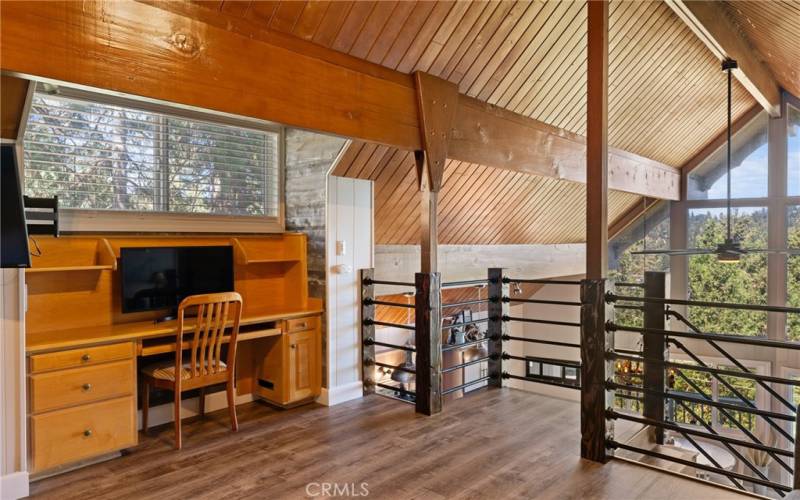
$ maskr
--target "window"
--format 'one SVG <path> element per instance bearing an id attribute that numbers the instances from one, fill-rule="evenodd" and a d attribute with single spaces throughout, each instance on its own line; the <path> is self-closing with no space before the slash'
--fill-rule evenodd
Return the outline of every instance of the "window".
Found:
<path id="1" fill-rule="evenodd" d="M 715 255 L 693 255 L 688 258 L 688 272 L 689 298 L 695 300 L 752 304 L 767 304 L 767 255 L 762 253 L 744 256 L 738 264 L 719 263 Z M 689 320 L 704 332 L 755 335 L 766 335 L 767 313 L 726 309 L 689 307 Z M 689 209 L 688 218 L 688 246 L 692 248 L 714 248 L 725 239 L 727 218 L 725 208 Z M 739 207 L 732 210 L 732 232 L 745 248 L 767 248 L 767 209 L 762 207 Z"/>
<path id="2" fill-rule="evenodd" d="M 787 260 L 787 305 L 793 307 L 800 307 L 800 255 L 792 255 Z M 800 205 L 787 207 L 787 247 L 793 249 L 800 249 Z M 787 314 L 787 335 L 790 340 L 800 340 L 800 314 Z"/>
<path id="3" fill-rule="evenodd" d="M 766 113 L 762 113 L 736 133 L 733 138 L 731 192 L 732 198 L 762 198 L 768 195 L 768 118 Z M 716 199 L 725 199 L 727 192 L 727 176 L 726 172 L 727 148 L 723 145 L 689 174 L 687 192 L 689 200 Z"/>
<path id="4" fill-rule="evenodd" d="M 609 244 L 609 277 L 615 282 L 643 282 L 645 271 L 656 271 L 669 272 L 669 257 L 665 255 L 632 255 L 631 252 L 645 250 L 670 249 L 670 230 L 669 203 L 663 203 L 648 210 L 646 217 L 640 219 L 611 240 Z M 617 309 L 615 313 L 615 321 L 621 324 L 632 326 L 643 326 L 641 312 L 628 309 Z M 643 295 L 643 290 L 639 288 L 625 288 L 622 292 L 627 295 Z"/>
<path id="5" fill-rule="evenodd" d="M 788 195 L 793 196 L 800 196 L 800 110 L 788 105 Z"/>
<path id="6" fill-rule="evenodd" d="M 185 113 L 168 114 L 150 109 L 155 106 L 132 107 L 105 103 L 110 99 L 104 96 L 101 103 L 79 98 L 37 92 L 34 96 L 24 139 L 25 161 L 25 190 L 27 195 L 45 197 L 58 196 L 62 208 L 104 211 L 188 213 L 234 216 L 279 217 L 278 131 L 244 127 L 238 120 L 236 125 L 196 118 Z"/>
<path id="7" fill-rule="evenodd" d="M 543 358 L 528 357 L 526 364 L 526 378 L 547 380 L 567 385 L 576 386 L 580 386 L 580 363 L 572 361 Z"/>
<path id="8" fill-rule="evenodd" d="M 674 361 L 686 364 L 687 369 L 671 369 L 669 375 L 670 391 L 697 400 L 689 402 L 668 401 L 669 419 L 678 423 L 701 426 L 703 422 L 718 430 L 739 431 L 743 428 L 749 431 L 756 431 L 757 419 L 755 415 L 746 411 L 740 411 L 732 409 L 721 409 L 703 403 L 704 396 L 710 397 L 714 401 L 747 408 L 747 406 L 738 395 L 760 408 L 764 407 L 765 402 L 757 402 L 757 383 L 753 380 L 739 377 L 720 375 L 718 379 L 706 372 L 694 371 L 689 368 L 697 363 L 675 359 Z M 725 370 L 738 371 L 736 367 L 710 360 L 703 360 L 708 366 Z M 753 366 L 747 368 L 754 373 L 761 373 L 765 370 Z"/>

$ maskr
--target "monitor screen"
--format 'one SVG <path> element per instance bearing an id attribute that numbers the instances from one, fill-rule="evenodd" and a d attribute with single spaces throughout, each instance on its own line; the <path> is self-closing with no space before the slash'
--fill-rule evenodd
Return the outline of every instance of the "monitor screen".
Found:
<path id="1" fill-rule="evenodd" d="M 30 259 L 27 230 L 24 211 L 22 189 L 18 167 L 15 148 L 14 144 L 4 144 L 0 147 L 2 154 L 0 161 L 0 220 L 0 266 L 3 268 L 30 267 Z"/>
<path id="2" fill-rule="evenodd" d="M 176 308 L 185 297 L 192 295 L 230 291 L 234 291 L 233 261 L 232 246 L 205 246 L 201 247 L 166 247 L 120 248 L 120 262 L 122 301 L 122 312 L 125 313 Z"/>

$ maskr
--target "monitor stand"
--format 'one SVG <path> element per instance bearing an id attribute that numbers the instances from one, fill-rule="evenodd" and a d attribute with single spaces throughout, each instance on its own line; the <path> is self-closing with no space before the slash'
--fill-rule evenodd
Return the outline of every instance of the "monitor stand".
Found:
<path id="1" fill-rule="evenodd" d="M 161 317 L 155 319 L 154 322 L 156 324 L 168 321 L 176 320 L 177 318 L 177 309 L 172 309 L 165 315 Z"/>

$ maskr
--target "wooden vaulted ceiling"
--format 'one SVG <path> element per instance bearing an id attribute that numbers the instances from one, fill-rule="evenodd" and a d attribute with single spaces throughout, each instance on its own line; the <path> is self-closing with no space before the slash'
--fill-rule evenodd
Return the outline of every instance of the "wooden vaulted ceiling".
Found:
<path id="1" fill-rule="evenodd" d="M 784 88 L 796 96 L 800 96 L 800 2 L 775 0 L 767 2 L 757 2 L 737 0 L 725 2 L 730 17 L 747 38 L 770 69 L 778 83 Z"/>
<path id="2" fill-rule="evenodd" d="M 202 2 L 205 6 L 259 23 L 267 29 L 287 33 L 402 72 L 422 70 L 456 83 L 463 93 L 578 134 L 585 134 L 586 9 L 584 2 L 452 2 L 368 1 L 346 2 L 296 1 L 264 2 Z M 609 145 L 678 167 L 684 164 L 724 129 L 726 85 L 717 60 L 666 4 L 659 2 L 614 2 L 610 5 L 609 104 Z M 440 244 L 570 243 L 584 241 L 584 185 L 449 161 L 445 171 L 445 185 L 440 196 Z M 334 174 L 375 180 L 376 244 L 418 244 L 418 204 L 412 154 L 377 145 L 353 142 L 336 167 Z M 614 221 L 641 200 L 638 196 L 614 192 L 609 201 L 609 221 Z M 734 119 L 755 105 L 755 101 L 737 82 L 734 87 Z"/>

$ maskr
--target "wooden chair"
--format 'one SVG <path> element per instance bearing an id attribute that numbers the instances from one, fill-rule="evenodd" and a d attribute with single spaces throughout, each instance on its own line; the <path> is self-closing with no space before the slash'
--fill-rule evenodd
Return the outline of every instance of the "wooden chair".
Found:
<path id="1" fill-rule="evenodd" d="M 204 415 L 205 387 L 225 382 L 229 412 L 233 432 L 239 428 L 235 409 L 234 380 L 237 339 L 242 309 L 242 297 L 236 292 L 225 292 L 186 297 L 180 304 L 178 311 L 175 360 L 150 365 L 142 368 L 140 380 L 143 386 L 142 412 L 143 416 L 143 430 L 147 433 L 148 425 L 149 395 L 151 387 L 174 390 L 175 448 L 182 449 L 180 408 L 182 392 L 200 388 L 200 414 Z M 186 309 L 197 307 L 197 316 L 192 339 L 186 343 L 183 338 L 185 325 L 184 318 Z M 227 362 L 222 362 L 221 348 L 224 341 L 228 341 Z M 233 318 L 233 325 L 228 339 L 225 335 L 225 325 L 229 318 Z M 187 350 L 188 361 L 184 361 L 183 349 Z"/>

